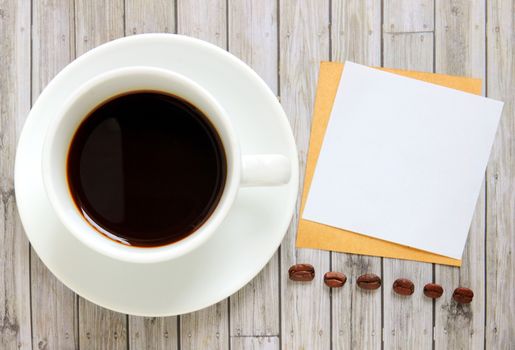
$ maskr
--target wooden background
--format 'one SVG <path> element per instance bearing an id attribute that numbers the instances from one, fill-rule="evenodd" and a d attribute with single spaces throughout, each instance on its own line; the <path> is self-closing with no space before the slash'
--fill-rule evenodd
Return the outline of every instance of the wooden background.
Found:
<path id="1" fill-rule="evenodd" d="M 380 349 L 515 348 L 515 259 L 515 0 L 154 0 L 0 0 L 0 349 Z M 477 207 L 461 269 L 421 263 L 309 250 L 295 250 L 296 216 L 280 249 L 263 271 L 242 290 L 216 305 L 192 314 L 166 318 L 144 318 L 115 313 L 97 306 L 76 295 L 54 278 L 31 248 L 23 232 L 17 212 L 13 188 L 13 166 L 17 139 L 31 105 L 51 78 L 76 57 L 102 43 L 119 37 L 146 32 L 165 32 L 185 34 L 212 42 L 239 57 L 253 67 L 279 96 L 295 134 L 302 169 L 305 162 L 318 67 L 320 60 L 352 60 L 364 64 L 462 75 L 483 78 L 485 95 L 507 102 Z M 298 262 L 312 263 L 319 273 L 313 283 L 299 285 L 287 279 L 287 267 Z M 382 275 L 385 287 L 371 294 L 356 289 L 355 278 L 366 271 Z M 321 275 L 328 270 L 344 271 L 350 279 L 343 289 L 330 291 L 321 281 Z M 404 298 L 392 294 L 391 286 L 394 279 L 401 276 L 413 279 L 417 288 L 415 296 Z M 470 287 L 476 293 L 470 306 L 459 306 L 449 300 L 452 290 L 459 285 Z M 445 295 L 435 302 L 421 296 L 421 286 L 430 281 L 441 283 L 445 289 Z"/>

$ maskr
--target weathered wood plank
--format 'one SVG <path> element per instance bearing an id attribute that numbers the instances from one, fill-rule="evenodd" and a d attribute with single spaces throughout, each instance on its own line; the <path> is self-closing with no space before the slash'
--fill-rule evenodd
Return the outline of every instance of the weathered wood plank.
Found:
<path id="1" fill-rule="evenodd" d="M 227 25 L 226 21 L 227 17 L 226 1 L 220 0 L 177 0 L 177 29 L 179 34 L 183 34 L 198 38 L 212 43 L 227 50 Z"/>
<path id="2" fill-rule="evenodd" d="M 109 1 L 101 5 L 87 0 L 75 0 L 76 32 L 76 52 L 78 56 L 103 43 L 124 36 L 124 11 L 123 0 Z M 79 345 L 81 349 L 127 349 L 127 319 L 125 315 L 108 310 L 79 297 Z"/>
<path id="3" fill-rule="evenodd" d="M 229 51 L 251 66 L 265 81 L 272 90 L 277 94 L 278 88 L 278 35 L 277 0 L 265 0 L 257 2 L 250 0 L 229 0 L 228 17 L 229 25 Z"/>
<path id="4" fill-rule="evenodd" d="M 276 350 L 280 349 L 280 341 L 278 337 L 231 337 L 231 350 Z"/>
<path id="5" fill-rule="evenodd" d="M 77 296 L 59 281 L 57 280 L 40 260 L 36 254 L 32 249 L 31 262 L 32 310 L 33 340 L 33 349 L 73 349 L 77 348 L 78 340 Z"/>
<path id="6" fill-rule="evenodd" d="M 0 74 L 0 267 L 0 349 L 32 349 L 30 314 L 30 254 L 28 241 L 24 233 L 17 211 L 14 193 L 14 160 L 17 138 L 30 107 L 30 70 L 31 10 L 30 1 L 0 1 Z"/>
<path id="7" fill-rule="evenodd" d="M 277 0 L 256 1 L 248 0 L 229 0 L 228 6 L 229 38 L 229 51 L 251 66 L 267 83 L 270 88 L 277 94 L 278 82 Z M 230 298 L 230 335 L 235 336 L 262 336 L 279 335 L 279 268 L 278 254 L 276 253 L 262 271 L 248 284 Z M 263 338 L 252 340 L 248 338 L 242 338 L 235 343 L 249 346 L 256 344 L 270 346 L 268 341 L 263 342 Z M 273 339 L 277 342 L 278 338 L 266 338 Z"/>
<path id="8" fill-rule="evenodd" d="M 332 344 L 334 349 L 380 349 L 382 343 L 381 314 L 382 310 L 381 301 L 381 291 L 364 292 L 355 286 L 356 277 L 366 273 L 374 273 L 381 276 L 381 259 L 379 258 L 337 253 L 333 252 L 331 270 L 344 272 L 349 278 L 344 288 L 332 290 Z M 332 42 L 332 60 L 344 61 L 348 60 L 363 64 L 381 66 L 381 1 L 375 0 L 363 1 L 359 0 L 349 1 L 338 0 L 332 2 L 332 28 L 331 32 Z"/>
<path id="9" fill-rule="evenodd" d="M 433 33 L 414 33 L 394 34 L 384 33 L 383 38 L 383 48 L 384 52 L 383 59 L 384 67 L 405 69 L 410 70 L 426 71 L 431 72 L 433 69 Z"/>
<path id="10" fill-rule="evenodd" d="M 486 349 L 502 349 L 513 348 L 515 341 L 515 318 L 513 310 L 515 303 L 515 291 L 513 287 L 515 264 L 515 136 L 515 2 L 511 0 L 492 0 L 487 2 L 487 95 L 505 102 L 504 109 L 487 173 L 487 209 L 486 220 L 487 224 L 486 245 Z"/>
<path id="11" fill-rule="evenodd" d="M 151 1 L 141 0 L 125 0 L 125 20 L 126 26 L 125 31 L 125 35 L 159 32 L 174 33 L 176 28 L 175 17 L 175 0 L 155 0 Z"/>
<path id="12" fill-rule="evenodd" d="M 172 33 L 176 31 L 175 18 L 175 1 L 162 0 L 158 0 L 150 2 L 143 0 L 125 0 L 125 35 L 158 32 L 168 32 Z M 149 318 L 134 316 L 129 316 L 128 322 L 129 344 L 129 348 L 134 350 L 143 349 L 156 349 L 154 350 L 174 349 L 178 349 L 177 317 L 153 317 Z"/>
<path id="13" fill-rule="evenodd" d="M 279 285 L 278 281 L 279 277 L 278 256 L 276 253 L 262 271 L 250 282 L 239 291 L 230 297 L 230 334 L 236 336 L 268 336 L 279 335 Z"/>
<path id="14" fill-rule="evenodd" d="M 178 349 L 177 321 L 177 317 L 150 317 L 152 318 L 143 317 L 129 316 L 129 348 L 133 350 L 145 349 L 162 350 L 167 350 Z"/>
<path id="15" fill-rule="evenodd" d="M 445 294 L 435 302 L 435 349 L 478 349 L 484 347 L 484 324 L 485 310 L 484 306 L 485 266 L 484 242 L 485 238 L 485 194 L 483 188 L 477 204 L 462 262 L 462 268 L 456 268 L 439 265 L 435 265 L 435 281 L 444 287 Z M 485 1 L 477 1 L 473 2 L 462 0 L 449 1 L 445 0 L 436 0 L 435 47 L 435 68 L 436 72 L 456 75 L 469 76 L 485 79 Z M 475 293 L 475 302 L 466 306 L 460 306 L 453 302 L 451 298 L 453 290 L 458 286 L 470 287 Z"/>
<path id="16" fill-rule="evenodd" d="M 78 56 L 101 44 L 124 36 L 124 4 L 123 0 L 119 0 L 105 1 L 100 4 L 93 1 L 83 0 L 75 0 L 76 36 L 76 51 Z"/>
<path id="17" fill-rule="evenodd" d="M 433 31 L 434 27 L 434 0 L 384 0 L 384 17 L 383 31 L 390 33 L 421 32 Z"/>
<path id="18" fill-rule="evenodd" d="M 435 68 L 438 73 L 445 73 L 449 74 L 474 77 L 483 79 L 484 84 L 486 71 L 485 52 L 485 0 L 468 1 L 464 0 L 454 0 L 450 1 L 436 0 L 435 49 Z"/>
<path id="19" fill-rule="evenodd" d="M 199 38 L 203 40 L 208 41 L 221 47 L 227 49 L 227 5 L 225 0 L 212 0 L 208 1 L 196 0 L 177 0 L 177 30 L 179 34 L 183 34 Z M 202 310 L 189 314 L 180 316 L 180 343 L 182 349 L 226 349 L 229 345 L 229 328 L 228 299 Z"/>
<path id="20" fill-rule="evenodd" d="M 227 307 L 227 299 L 210 307 L 193 313 L 180 316 L 180 341 L 181 349 L 227 349 L 229 345 L 229 334 L 228 323 L 229 317 Z"/>
<path id="21" fill-rule="evenodd" d="M 40 260 L 35 252 L 31 249 L 31 280 L 33 339 L 33 349 L 75 349 L 78 345 L 77 310 L 77 300 L 75 294 L 56 279 Z M 75 57 L 75 50 L 73 0 L 33 0 L 32 25 L 32 102 L 34 102 L 48 82 Z"/>
<path id="22" fill-rule="evenodd" d="M 381 296 L 381 290 L 369 291 L 364 291 L 357 287 L 356 280 L 360 275 L 367 273 L 374 273 L 381 276 L 381 259 L 379 258 L 337 253 L 333 253 L 332 270 L 345 273 L 348 279 L 343 288 L 332 290 L 332 343 L 334 349 L 381 349 L 382 339 L 382 330 L 381 317 L 382 313 Z"/>
<path id="23" fill-rule="evenodd" d="M 384 348 L 407 349 L 431 349 L 433 344 L 433 301 L 420 295 L 423 285 L 433 280 L 432 265 L 423 263 L 384 258 L 383 263 L 383 328 Z M 417 33 L 389 34 L 385 33 L 383 37 L 383 62 L 385 67 L 427 71 L 433 71 L 433 33 Z M 433 7 L 426 0 L 409 2 L 405 1 L 385 1 L 384 23 L 389 25 L 382 30 L 394 28 L 395 31 L 416 31 L 420 28 L 432 30 L 433 24 Z M 400 277 L 411 279 L 415 284 L 415 295 L 408 297 L 400 296 L 393 292 L 392 285 L 395 280 Z M 404 8 L 402 17 L 394 8 Z"/>
<path id="24" fill-rule="evenodd" d="M 348 60 L 362 64 L 379 66 L 381 63 L 381 0 L 368 0 L 364 1 L 358 0 L 347 1 L 343 0 L 332 0 L 331 38 L 332 48 L 331 59 L 334 61 L 343 61 Z"/>
<path id="25" fill-rule="evenodd" d="M 127 338 L 126 315 L 107 310 L 82 298 L 79 298 L 79 343 L 80 349 L 91 349 L 98 350 L 103 349 L 108 350 L 127 349 Z"/>
<path id="26" fill-rule="evenodd" d="M 425 284 L 432 281 L 432 265 L 430 264 L 391 259 L 385 258 L 383 262 L 383 287 L 384 299 L 383 303 L 384 331 L 384 349 L 431 349 L 433 342 L 433 305 L 432 300 L 423 296 L 422 289 Z M 394 280 L 401 277 L 411 279 L 415 284 L 415 293 L 411 296 L 400 296 L 393 292 L 392 287 Z"/>
<path id="27" fill-rule="evenodd" d="M 300 158 L 300 169 L 304 170 L 309 139 L 312 109 L 316 90 L 318 71 L 320 61 L 329 59 L 329 0 L 312 1 L 280 0 L 280 21 L 279 41 L 280 49 L 280 92 L 282 105 L 290 121 L 296 140 Z M 298 251 L 295 247 L 295 240 L 298 218 L 298 208 L 281 247 L 281 346 L 286 349 L 330 349 L 330 292 L 322 281 L 322 276 L 330 267 L 329 253 L 324 251 L 303 249 Z M 316 279 L 309 283 L 292 282 L 288 278 L 287 268 L 296 263 L 310 263 L 316 268 Z M 301 171 L 300 185 L 303 183 L 304 171 Z"/>

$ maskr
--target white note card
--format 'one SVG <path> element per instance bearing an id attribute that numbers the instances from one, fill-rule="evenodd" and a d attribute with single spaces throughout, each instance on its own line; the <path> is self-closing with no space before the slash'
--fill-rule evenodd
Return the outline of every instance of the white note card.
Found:
<path id="1" fill-rule="evenodd" d="M 479 192 L 503 107 L 502 102 L 378 70 L 346 61 L 303 214 L 304 219 L 397 243 L 454 258 L 461 259 Z"/>

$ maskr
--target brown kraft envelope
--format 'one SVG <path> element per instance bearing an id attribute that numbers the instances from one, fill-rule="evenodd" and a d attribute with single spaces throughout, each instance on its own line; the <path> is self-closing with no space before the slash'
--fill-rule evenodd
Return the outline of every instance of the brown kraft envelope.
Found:
<path id="1" fill-rule="evenodd" d="M 387 241 L 306 220 L 300 218 L 296 244 L 298 248 L 311 248 L 358 254 L 410 260 L 456 266 L 461 266 L 461 260 L 451 258 Z M 327 62 L 322 62 L 320 68 L 318 86 L 316 95 L 306 170 L 301 206 L 301 213 L 303 210 L 316 165 L 340 80 L 344 67 L 343 63 Z M 378 68 L 393 73 L 412 78 L 479 95 L 481 94 L 481 80 L 472 78 L 449 76 L 449 75 Z"/>

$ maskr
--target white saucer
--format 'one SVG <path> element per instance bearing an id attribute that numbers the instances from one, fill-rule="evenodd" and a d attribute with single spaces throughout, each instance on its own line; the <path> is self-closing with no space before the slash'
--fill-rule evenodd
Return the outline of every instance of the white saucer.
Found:
<path id="1" fill-rule="evenodd" d="M 19 141 L 15 171 L 15 187 L 20 215 L 27 235 L 37 254 L 55 276 L 71 289 L 83 297 L 102 306 L 119 312 L 145 316 L 165 316 L 187 313 L 209 306 L 231 295 L 252 279 L 264 266 L 272 256 L 283 238 L 291 219 L 298 191 L 298 167 L 296 147 L 288 121 L 277 99 L 258 75 L 238 59 L 216 46 L 188 37 L 166 34 L 147 34 L 116 40 L 90 51 L 70 64 L 55 77 L 43 92 L 29 114 Z M 185 75 L 199 83 L 217 98 L 232 119 L 244 153 L 281 153 L 291 158 L 292 178 L 288 185 L 278 187 L 241 189 L 231 211 L 219 230 L 208 242 L 195 251 L 178 259 L 158 264 L 137 265 L 113 260 L 89 249 L 68 233 L 58 220 L 50 205 L 43 188 L 40 168 L 42 143 L 48 124 L 64 100 L 80 85 L 93 76 L 111 69 L 134 65 L 154 66 L 172 70 Z"/>

